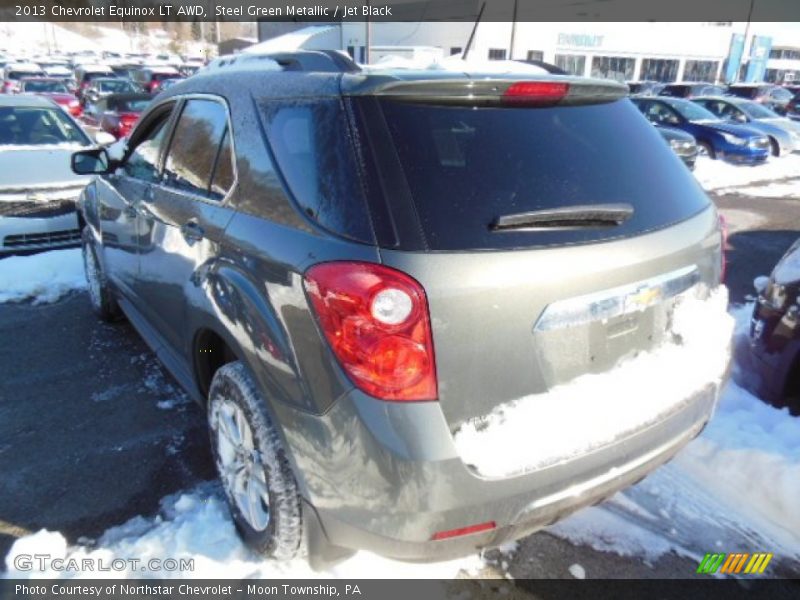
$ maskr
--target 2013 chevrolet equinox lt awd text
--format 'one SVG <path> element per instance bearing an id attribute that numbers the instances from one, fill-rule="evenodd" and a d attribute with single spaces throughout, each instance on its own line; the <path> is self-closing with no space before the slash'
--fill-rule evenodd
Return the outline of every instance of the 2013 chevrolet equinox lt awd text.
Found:
<path id="1" fill-rule="evenodd" d="M 184 388 L 207 408 L 214 456 L 236 526 L 246 543 L 266 556 L 284 560 L 306 552 L 312 561 L 334 561 L 359 548 L 402 559 L 443 559 L 519 538 L 642 478 L 700 432 L 710 416 L 727 369 L 730 341 L 722 274 L 722 238 L 717 213 L 690 173 L 628 99 L 625 85 L 545 73 L 490 75 L 447 71 L 363 70 L 337 53 L 309 52 L 227 58 L 158 96 L 123 146 L 74 153 L 73 170 L 98 175 L 80 197 L 85 264 L 92 305 L 103 320 L 124 313 Z M 722 336 L 705 331 L 722 322 Z"/>

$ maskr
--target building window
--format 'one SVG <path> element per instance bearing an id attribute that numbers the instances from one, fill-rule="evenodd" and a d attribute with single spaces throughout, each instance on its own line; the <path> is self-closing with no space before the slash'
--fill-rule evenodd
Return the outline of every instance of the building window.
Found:
<path id="1" fill-rule="evenodd" d="M 582 55 L 556 54 L 555 57 L 555 62 L 556 66 L 569 73 L 575 75 L 583 76 L 585 73 L 585 65 L 586 57 Z"/>
<path id="2" fill-rule="evenodd" d="M 595 56 L 592 61 L 591 77 L 611 79 L 622 82 L 629 81 L 633 79 L 635 64 L 635 59 L 622 57 L 600 56 Z"/>
<path id="3" fill-rule="evenodd" d="M 489 60 L 506 60 L 506 54 L 507 50 L 505 49 L 490 48 L 488 52 L 488 56 Z"/>
<path id="4" fill-rule="evenodd" d="M 355 47 L 351 45 L 347 45 L 347 52 L 351 59 L 355 60 Z"/>
<path id="5" fill-rule="evenodd" d="M 450 50 L 450 55 L 459 55 L 463 53 L 463 48 L 461 47 L 451 47 Z"/>
<path id="6" fill-rule="evenodd" d="M 527 61 L 544 61 L 544 55 L 543 51 L 533 50 L 529 50 L 527 53 Z"/>
<path id="7" fill-rule="evenodd" d="M 687 60 L 685 64 L 683 79 L 685 81 L 712 82 L 716 81 L 717 73 L 719 62 L 715 61 L 709 61 Z"/>
<path id="8" fill-rule="evenodd" d="M 769 58 L 775 59 L 779 59 L 800 60 L 800 49 L 780 48 L 772 48 L 769 54 Z"/>
<path id="9" fill-rule="evenodd" d="M 645 81 L 674 82 L 677 78 L 679 61 L 674 59 L 643 59 L 640 74 L 640 80 Z"/>

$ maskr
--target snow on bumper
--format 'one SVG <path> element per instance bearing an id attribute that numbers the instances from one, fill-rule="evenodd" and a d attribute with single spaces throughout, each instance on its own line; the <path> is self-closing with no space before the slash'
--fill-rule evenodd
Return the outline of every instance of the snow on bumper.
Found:
<path id="1" fill-rule="evenodd" d="M 613 369 L 605 373 L 584 375 L 542 394 L 530 395 L 502 405 L 485 418 L 466 423 L 455 435 L 455 443 L 462 460 L 484 477 L 507 477 L 546 467 L 615 443 L 661 420 L 695 398 L 701 390 L 711 384 L 720 384 L 726 373 L 730 357 L 734 320 L 727 313 L 727 288 L 721 286 L 709 293 L 698 285 L 677 299 L 670 329 L 672 340 L 650 351 L 622 361 Z"/>

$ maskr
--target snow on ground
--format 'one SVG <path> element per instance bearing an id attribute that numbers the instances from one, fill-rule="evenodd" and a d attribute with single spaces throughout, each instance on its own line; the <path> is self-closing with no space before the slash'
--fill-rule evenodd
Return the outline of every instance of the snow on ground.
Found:
<path id="1" fill-rule="evenodd" d="M 152 558 L 194 558 L 194 572 L 157 572 L 158 576 L 168 577 L 239 578 L 331 578 L 451 579 L 462 573 L 475 573 L 483 567 L 483 561 L 477 556 L 437 563 L 417 564 L 394 561 L 363 552 L 326 571 L 314 572 L 303 558 L 284 564 L 263 560 L 244 547 L 237 536 L 221 491 L 216 484 L 203 484 L 193 491 L 168 497 L 163 501 L 160 514 L 152 518 L 137 517 L 120 526 L 108 530 L 93 546 L 69 546 L 60 533 L 43 530 L 20 539 L 13 545 L 6 558 L 7 578 L 28 577 L 32 573 L 16 571 L 13 557 L 23 554 L 47 554 L 64 560 L 89 558 L 100 559 L 108 566 L 116 558 L 140 558 L 143 564 Z M 157 574 L 132 568 L 128 562 L 125 570 L 108 572 L 107 576 L 145 576 Z M 37 577 L 71 577 L 79 574 L 66 570 L 36 573 Z M 86 577 L 95 578 L 99 573 L 89 572 Z"/>
<path id="2" fill-rule="evenodd" d="M 776 185 L 773 191 L 785 192 L 790 188 L 795 189 L 794 196 L 800 197 L 800 154 L 796 153 L 787 156 L 776 158 L 770 158 L 766 163 L 752 167 L 732 164 L 719 160 L 712 160 L 706 157 L 700 157 L 697 161 L 694 173 L 697 179 L 706 191 L 716 191 L 722 193 L 742 192 L 741 187 L 749 191 L 747 193 L 757 196 L 770 196 L 770 191 L 762 195 L 763 187 L 753 188 L 752 184 L 759 183 Z M 779 185 L 774 182 L 789 178 L 799 178 L 791 183 L 784 182 Z"/>
<path id="3" fill-rule="evenodd" d="M 80 249 L 63 249 L 26 256 L 12 256 L 0 260 L 0 303 L 30 300 L 35 304 L 52 303 L 71 291 L 85 289 L 86 283 Z"/>
<path id="4" fill-rule="evenodd" d="M 777 409 L 767 405 L 731 380 L 723 391 L 716 413 L 704 433 L 678 454 L 674 461 L 658 470 L 640 484 L 622 492 L 604 504 L 586 509 L 549 529 L 554 535 L 604 551 L 610 551 L 625 556 L 639 556 L 651 562 L 669 551 L 695 559 L 710 551 L 772 551 L 789 562 L 800 559 L 800 514 L 796 507 L 800 491 L 800 419 L 790 417 L 787 409 Z M 752 304 L 732 307 L 731 312 L 736 321 L 735 343 L 744 343 L 752 308 Z"/>
<path id="5" fill-rule="evenodd" d="M 767 185 L 759 186 L 732 188 L 725 188 L 718 190 L 721 194 L 730 193 L 737 193 L 742 195 L 753 196 L 763 198 L 800 198 L 800 178 L 786 182 L 771 183 Z"/>

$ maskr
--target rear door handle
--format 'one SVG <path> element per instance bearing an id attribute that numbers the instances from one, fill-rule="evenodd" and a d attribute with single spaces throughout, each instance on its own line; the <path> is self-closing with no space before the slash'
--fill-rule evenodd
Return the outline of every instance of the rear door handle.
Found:
<path id="1" fill-rule="evenodd" d="M 183 236 L 186 240 L 190 240 L 197 241 L 202 240 L 204 236 L 204 230 L 197 222 L 193 221 L 189 221 L 181 227 L 181 232 Z"/>

